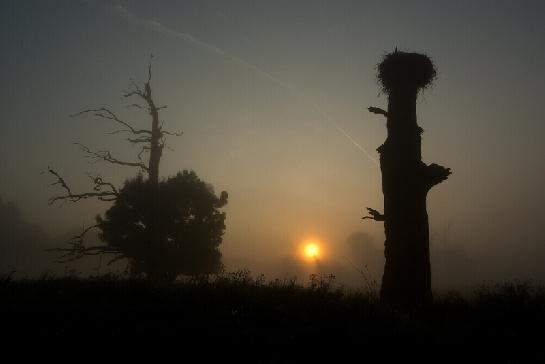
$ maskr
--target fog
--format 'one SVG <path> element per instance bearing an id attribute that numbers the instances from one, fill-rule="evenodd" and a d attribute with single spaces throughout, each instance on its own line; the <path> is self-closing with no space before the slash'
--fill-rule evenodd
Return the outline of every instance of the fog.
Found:
<path id="1" fill-rule="evenodd" d="M 295 241 L 271 239 L 269 244 L 258 244 L 250 240 L 224 241 L 222 250 L 226 272 L 248 270 L 255 277 L 263 274 L 266 279 L 296 280 L 299 284 L 310 284 L 310 275 L 315 274 L 325 277 L 333 275 L 335 285 L 351 289 L 379 289 L 384 263 L 383 235 L 374 236 L 362 229 L 348 234 L 336 243 L 319 241 L 325 255 L 315 262 L 304 259 L 300 249 L 305 240 Z M 74 227 L 56 235 L 51 235 L 37 224 L 26 221 L 13 203 L 2 201 L 0 233 L 2 237 L 0 271 L 18 278 L 36 278 L 44 275 L 53 276 L 77 275 L 82 277 L 110 273 L 125 275 L 128 271 L 128 262 L 123 260 L 112 265 L 108 264 L 112 257 L 107 255 L 68 261 L 62 259 L 64 253 L 54 249 L 67 248 L 70 239 L 81 232 L 81 228 Z M 450 232 L 455 229 L 451 224 L 432 233 L 430 246 L 433 288 L 438 291 L 457 290 L 466 291 L 482 285 L 517 280 L 527 280 L 535 283 L 542 282 L 544 271 L 541 263 L 544 252 L 536 246 L 527 245 L 523 251 L 507 244 L 491 252 L 476 251 L 472 254 L 460 243 L 451 240 Z M 96 233 L 86 236 L 87 245 L 102 244 Z"/>
<path id="2" fill-rule="evenodd" d="M 6 55 L 0 62 L 3 81 L 0 146 L 1 249 L 0 271 L 21 276 L 79 271 L 86 275 L 124 270 L 123 264 L 107 266 L 108 257 L 95 257 L 84 262 L 54 263 L 59 254 L 45 249 L 66 246 L 66 241 L 108 208 L 110 203 L 90 200 L 49 206 L 48 199 L 62 192 L 44 172 L 50 166 L 61 172 L 75 191 L 90 189 L 87 173 L 99 174 L 119 186 L 137 170 L 87 161 L 73 142 L 79 142 L 97 149 L 107 149 L 120 158 L 133 159 L 138 151 L 118 135 L 111 135 L 112 125 L 89 115 L 75 118 L 69 116 L 86 108 L 108 106 L 141 127 L 148 122 L 147 115 L 128 107 L 122 95 L 132 79 L 145 80 L 150 53 L 154 53 L 152 86 L 158 102 L 169 106 L 161 114 L 167 128 L 185 132 L 181 138 L 169 138 L 161 163 L 160 176 L 170 176 L 183 169 L 192 169 L 218 192 L 228 191 L 226 229 L 221 250 L 227 271 L 249 268 L 254 275 L 264 274 L 268 279 L 297 277 L 304 284 L 312 273 L 336 275 L 336 282 L 356 289 L 380 281 L 384 262 L 384 235 L 382 223 L 362 219 L 366 207 L 382 209 L 381 177 L 375 149 L 385 141 L 384 120 L 367 112 L 367 106 L 385 107 L 387 99 L 376 82 L 376 66 L 383 54 L 397 48 L 425 52 L 435 60 L 439 79 L 418 98 L 418 119 L 423 128 L 423 160 L 452 167 L 453 175 L 428 195 L 433 286 L 437 289 L 466 288 L 479 284 L 512 280 L 545 280 L 545 192 L 543 83 L 545 55 L 545 6 L 540 2 L 497 2 L 492 12 L 485 2 L 458 4 L 422 1 L 413 6 L 397 2 L 351 1 L 252 2 L 248 1 L 129 2 L 85 1 L 9 1 L 1 4 L 1 43 Z M 323 251 L 317 262 L 303 259 L 299 249 L 310 237 L 319 241 Z"/>

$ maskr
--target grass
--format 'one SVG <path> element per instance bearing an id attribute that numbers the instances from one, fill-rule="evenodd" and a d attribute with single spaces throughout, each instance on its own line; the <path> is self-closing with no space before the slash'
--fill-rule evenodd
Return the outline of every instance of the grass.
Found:
<path id="1" fill-rule="evenodd" d="M 124 279 L 111 275 L 83 279 L 75 277 L 56 278 L 49 277 L 33 280 L 14 280 L 6 276 L 0 282 L 2 331 L 9 334 L 9 340 L 29 342 L 51 341 L 61 343 L 77 338 L 83 342 L 115 343 L 125 339 L 134 342 L 152 339 L 161 342 L 175 342 L 188 349 L 195 348 L 197 344 L 208 343 L 215 348 L 228 348 L 242 355 L 258 352 L 254 362 L 292 362 L 297 358 L 314 359 L 351 357 L 360 358 L 387 358 L 401 354 L 445 362 L 463 360 L 471 361 L 518 362 L 544 357 L 545 290 L 525 283 L 511 283 L 490 287 L 479 287 L 471 297 L 464 297 L 454 292 L 438 297 L 432 307 L 411 309 L 380 305 L 375 292 L 350 292 L 333 286 L 333 276 L 313 276 L 307 285 L 298 284 L 295 279 L 266 281 L 263 276 L 253 278 L 246 270 L 210 278 L 189 279 L 171 284 L 162 284 L 141 280 Z"/>

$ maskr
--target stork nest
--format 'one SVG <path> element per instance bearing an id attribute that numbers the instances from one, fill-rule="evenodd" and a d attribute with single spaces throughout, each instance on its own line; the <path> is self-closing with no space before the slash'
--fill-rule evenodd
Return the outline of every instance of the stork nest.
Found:
<path id="1" fill-rule="evenodd" d="M 403 88 L 408 88 L 417 90 L 424 89 L 431 85 L 436 76 L 436 69 L 430 58 L 423 54 L 396 51 L 385 55 L 378 67 L 378 79 L 382 85 L 384 92 L 389 93 L 394 89 Z"/>

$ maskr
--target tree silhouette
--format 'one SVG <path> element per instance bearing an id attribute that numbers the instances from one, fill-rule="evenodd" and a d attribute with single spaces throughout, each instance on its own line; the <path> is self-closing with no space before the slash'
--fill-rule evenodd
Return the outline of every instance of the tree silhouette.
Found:
<path id="1" fill-rule="evenodd" d="M 194 171 L 185 171 L 160 182 L 157 191 L 158 214 L 155 219 L 157 223 L 156 228 L 162 243 L 149 247 L 148 242 L 153 240 L 152 231 L 148 230 L 153 218 L 149 213 L 152 201 L 148 198 L 151 187 L 140 173 L 136 178 L 127 180 L 112 207 L 106 212 L 104 217 L 97 216 L 97 224 L 101 231 L 100 238 L 107 243 L 109 248 L 117 252 L 117 258 L 129 257 L 134 273 L 145 273 L 154 279 L 171 280 L 180 274 L 202 274 L 215 273 L 222 269 L 221 255 L 218 249 L 225 229 L 225 213 L 217 210 L 227 204 L 227 194 L 224 190 L 219 198 L 215 196 L 213 188 L 198 178 Z"/>
<path id="2" fill-rule="evenodd" d="M 126 181 L 121 191 L 100 176 L 90 176 L 93 186 L 91 192 L 75 193 L 61 175 L 50 167 L 47 171 L 56 179 L 52 184 L 63 188 L 64 194 L 50 198 L 49 203 L 74 202 L 90 198 L 113 202 L 113 206 L 106 212 L 105 218 L 97 217 L 97 224 L 87 227 L 70 241 L 70 247 L 54 249 L 64 253 L 60 261 L 74 260 L 88 255 L 115 254 L 111 262 L 128 257 L 136 271 L 144 272 L 152 279 L 173 279 L 177 273 L 199 272 L 198 264 L 204 264 L 202 271 L 214 271 L 220 268 L 218 247 L 223 233 L 223 215 L 215 210 L 227 203 L 227 194 L 223 191 L 220 199 L 216 198 L 211 187 L 198 179 L 194 172 L 185 172 L 165 181 L 159 181 L 159 165 L 167 136 L 181 136 L 182 132 L 168 132 L 159 121 L 159 112 L 167 106 L 156 106 L 152 96 L 151 80 L 152 70 L 150 61 L 148 68 L 148 77 L 142 88 L 133 81 L 131 89 L 122 95 L 126 98 L 137 99 L 130 106 L 147 112 L 151 118 L 151 129 L 137 129 L 108 108 L 86 109 L 72 116 L 91 114 L 99 118 L 110 120 L 119 128 L 109 134 L 128 134 L 127 141 L 140 147 L 136 161 L 129 162 L 117 159 L 107 150 L 94 151 L 84 145 L 77 143 L 88 158 L 112 164 L 138 168 L 140 172 L 135 179 Z M 84 236 L 95 227 L 101 230 L 101 238 L 107 245 L 85 247 Z M 185 219 L 197 219 L 190 225 Z M 142 157 L 148 153 L 147 163 Z M 194 215 L 197 207 L 200 215 Z M 199 248 L 193 244 L 205 244 Z M 192 257 L 183 254 L 198 254 Z M 173 254 L 173 246 L 178 248 Z M 195 231 L 201 228 L 200 235 Z M 210 257 L 204 257 L 206 251 Z"/>
<path id="3" fill-rule="evenodd" d="M 418 92 L 430 85 L 436 75 L 436 68 L 427 56 L 415 53 L 400 52 L 396 49 L 394 53 L 387 54 L 378 66 L 378 77 L 388 98 L 388 112 L 376 107 L 369 107 L 370 112 L 384 115 L 387 119 L 387 139 L 377 150 L 380 155 L 380 164 L 382 175 L 382 188 L 384 196 L 384 214 L 368 207 L 369 215 L 363 218 L 384 221 L 385 231 L 385 265 L 381 289 L 381 299 L 385 302 L 399 304 L 424 304 L 432 302 L 428 218 L 426 206 L 427 195 L 432 187 L 447 179 L 451 173 L 450 169 L 436 164 L 427 165 L 422 161 L 421 150 L 421 136 L 423 129 L 417 125 L 416 104 Z"/>

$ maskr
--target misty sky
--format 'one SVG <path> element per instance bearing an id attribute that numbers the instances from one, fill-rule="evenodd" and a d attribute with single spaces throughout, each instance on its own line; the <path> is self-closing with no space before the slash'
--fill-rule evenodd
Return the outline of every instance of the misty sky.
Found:
<path id="1" fill-rule="evenodd" d="M 435 85 L 418 97 L 418 119 L 423 129 L 423 158 L 426 163 L 436 162 L 452 169 L 453 175 L 428 195 L 432 249 L 438 252 L 431 264 L 438 273 L 452 254 L 459 270 L 475 281 L 514 278 L 545 280 L 545 144 L 545 91 L 545 3 L 541 1 L 234 1 L 20 1 L 1 1 L 0 15 L 1 71 L 0 197 L 17 205 L 25 219 L 40 226 L 52 236 L 94 221 L 109 205 L 92 201 L 48 207 L 47 198 L 62 191 L 50 186 L 51 177 L 39 174 L 50 166 L 62 173 L 78 192 L 89 188 L 86 172 L 98 173 L 119 185 L 137 170 L 87 163 L 73 142 L 79 142 L 96 149 L 109 149 L 120 158 L 134 159 L 136 151 L 118 135 L 106 135 L 115 127 L 101 119 L 68 116 L 83 109 L 106 106 L 145 128 L 147 116 L 128 108 L 122 92 L 130 86 L 130 78 L 142 83 L 151 52 L 154 57 L 152 85 L 157 103 L 169 105 L 162 113 L 167 129 L 184 131 L 183 137 L 170 139 L 162 160 L 161 173 L 164 177 L 189 168 L 220 191 L 228 191 L 227 228 L 222 249 L 228 269 L 246 267 L 272 275 L 288 270 L 302 240 L 312 236 L 323 243 L 330 269 L 351 270 L 350 262 L 366 263 L 349 244 L 355 232 L 374 244 L 380 256 L 384 237 L 382 224 L 361 220 L 366 206 L 382 210 L 381 181 L 376 149 L 386 138 L 385 119 L 367 112 L 367 106 L 387 107 L 387 99 L 376 82 L 376 63 L 394 48 L 427 53 L 439 69 Z"/>

